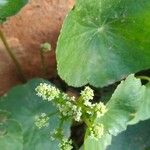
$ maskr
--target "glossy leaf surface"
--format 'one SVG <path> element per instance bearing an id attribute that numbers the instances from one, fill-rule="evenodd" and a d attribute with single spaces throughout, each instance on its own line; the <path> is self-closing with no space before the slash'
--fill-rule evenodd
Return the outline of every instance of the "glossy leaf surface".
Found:
<path id="1" fill-rule="evenodd" d="M 120 80 L 128 75 L 145 69 L 150 68 L 150 20 L 149 22 L 150 14 L 150 0 L 82 0 L 77 0 L 76 5 L 72 11 L 68 15 L 65 21 L 58 41 L 57 50 L 57 54 L 58 72 L 62 79 L 63 79 L 70 85 L 77 87 L 85 85 L 88 83 L 94 86 L 98 87 L 102 87 Z"/>

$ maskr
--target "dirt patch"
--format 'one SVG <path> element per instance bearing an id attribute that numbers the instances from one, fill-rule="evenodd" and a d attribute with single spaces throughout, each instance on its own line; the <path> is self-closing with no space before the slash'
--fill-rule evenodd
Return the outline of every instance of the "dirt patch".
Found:
<path id="1" fill-rule="evenodd" d="M 50 42 L 52 46 L 52 51 L 48 54 L 45 55 L 46 61 L 48 66 L 49 78 L 55 75 L 56 69 L 55 53 L 56 43 L 60 30 L 64 18 L 68 12 L 73 6 L 74 2 L 73 0 L 31 0 L 17 15 L 10 18 L 0 27 L 4 32 L 12 48 L 22 67 L 24 73 L 27 79 L 30 79 L 34 77 L 43 77 L 42 69 L 40 60 L 40 56 L 39 52 L 40 44 L 46 42 Z M 19 84 L 20 82 L 16 72 L 15 67 L 5 50 L 2 43 L 0 41 L 0 84 L 0 95 L 1 95 L 13 86 Z"/>

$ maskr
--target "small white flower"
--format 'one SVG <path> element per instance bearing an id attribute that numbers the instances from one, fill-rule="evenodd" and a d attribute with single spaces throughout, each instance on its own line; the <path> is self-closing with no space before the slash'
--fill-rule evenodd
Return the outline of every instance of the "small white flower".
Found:
<path id="1" fill-rule="evenodd" d="M 104 115 L 107 111 L 107 109 L 105 105 L 101 102 L 94 105 L 94 110 L 96 111 L 97 117 L 100 117 Z"/>
<path id="2" fill-rule="evenodd" d="M 87 85 L 83 91 L 80 92 L 82 93 L 80 93 L 84 101 L 88 101 L 93 99 L 94 95 L 94 93 L 92 89 L 88 86 Z"/>
<path id="3" fill-rule="evenodd" d="M 78 107 L 78 109 L 77 107 L 75 111 L 74 109 L 73 116 L 74 120 L 78 122 L 81 121 L 82 111 L 81 107 Z"/>
<path id="4" fill-rule="evenodd" d="M 77 106 L 75 105 L 73 105 L 72 108 L 73 111 L 76 111 L 77 110 Z"/>
<path id="5" fill-rule="evenodd" d="M 75 96 L 73 96 L 69 99 L 74 102 L 75 100 Z"/>
<path id="6" fill-rule="evenodd" d="M 72 140 L 68 140 L 67 138 L 63 138 L 61 142 L 60 144 L 59 142 L 59 146 L 60 150 L 72 150 L 73 149 L 72 144 Z"/>
<path id="7" fill-rule="evenodd" d="M 86 87 L 85 88 L 82 92 L 81 90 L 81 93 L 80 93 L 83 100 L 83 104 L 86 106 L 91 107 L 92 105 L 93 104 L 89 101 L 93 99 L 94 95 L 94 94 L 93 90 L 89 87 L 88 86 Z"/>
<path id="8" fill-rule="evenodd" d="M 73 118 L 74 120 L 79 122 L 81 119 L 82 114 L 82 110 L 81 107 L 78 107 L 74 104 L 69 101 L 67 101 L 62 104 L 58 104 L 56 105 L 62 115 L 65 117 Z"/>
<path id="9" fill-rule="evenodd" d="M 41 113 L 41 117 L 46 117 L 46 113 Z"/>
<path id="10" fill-rule="evenodd" d="M 56 99 L 54 98 L 59 98 L 60 92 L 58 89 L 53 86 L 49 85 L 45 83 L 41 83 L 35 90 L 36 90 L 38 96 L 43 98 L 43 100 L 47 100 L 50 101 Z"/>
<path id="11" fill-rule="evenodd" d="M 88 101 L 84 101 L 84 105 L 90 107 L 92 107 L 92 103 L 91 102 L 87 100 Z"/>
<path id="12" fill-rule="evenodd" d="M 96 124 L 98 125 L 93 125 L 90 129 L 89 127 L 90 135 L 88 135 L 92 138 L 93 138 L 97 140 L 101 138 L 103 136 L 104 132 L 104 128 L 103 124 Z"/>
<path id="13" fill-rule="evenodd" d="M 66 100 L 69 99 L 68 95 L 64 93 L 62 95 L 62 99 Z"/>
<path id="14" fill-rule="evenodd" d="M 87 111 L 86 113 L 90 115 L 94 114 L 93 113 L 92 111 Z"/>
<path id="15" fill-rule="evenodd" d="M 50 124 L 48 123 L 49 117 L 44 113 L 43 113 L 39 116 L 35 116 L 35 124 L 40 130 L 42 127 L 46 127 Z"/>

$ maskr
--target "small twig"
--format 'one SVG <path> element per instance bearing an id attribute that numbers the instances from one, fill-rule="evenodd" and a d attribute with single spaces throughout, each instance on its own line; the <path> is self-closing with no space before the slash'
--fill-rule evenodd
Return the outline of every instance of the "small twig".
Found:
<path id="1" fill-rule="evenodd" d="M 45 76 L 46 78 L 48 74 L 46 63 L 45 62 L 44 53 L 40 48 L 40 53 L 41 61 L 43 72 Z"/>
<path id="2" fill-rule="evenodd" d="M 46 53 L 50 51 L 51 51 L 51 44 L 46 42 L 46 43 L 41 44 L 40 51 L 41 60 L 43 71 L 46 78 L 48 76 L 48 72 L 47 67 L 45 62 L 44 53 Z"/>
<path id="3" fill-rule="evenodd" d="M 20 65 L 18 61 L 10 48 L 8 43 L 2 31 L 0 29 L 0 37 L 5 47 L 7 52 L 11 58 L 15 65 L 17 70 L 18 76 L 23 83 L 27 82 L 26 81 L 26 80 L 23 73 Z"/>
<path id="4" fill-rule="evenodd" d="M 146 80 L 150 82 L 150 77 L 144 76 L 137 76 L 137 78 L 139 78 L 143 80 Z"/>
<path id="5" fill-rule="evenodd" d="M 50 113 L 46 116 L 50 117 L 57 114 L 58 112 L 57 110 L 56 112 Z"/>

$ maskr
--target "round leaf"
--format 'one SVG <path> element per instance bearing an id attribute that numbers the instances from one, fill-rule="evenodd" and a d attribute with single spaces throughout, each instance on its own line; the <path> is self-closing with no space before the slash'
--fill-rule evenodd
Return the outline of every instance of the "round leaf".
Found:
<path id="1" fill-rule="evenodd" d="M 50 132 L 54 131 L 53 130 L 58 128 L 61 122 L 56 109 L 52 104 L 52 103 L 44 101 L 36 95 L 35 89 L 37 85 L 38 85 L 42 82 L 46 82 L 47 81 L 41 79 L 37 80 L 32 80 L 28 82 L 28 83 L 24 85 L 18 86 L 14 88 L 0 99 L 0 109 L 6 110 L 10 112 L 11 112 L 13 118 L 15 119 L 22 124 L 24 140 L 24 150 L 30 149 L 31 150 L 47 150 L 51 149 L 53 150 L 57 150 L 59 149 L 57 141 L 52 141 L 50 137 Z M 35 117 L 42 113 L 47 113 L 54 114 L 50 116 L 49 126 L 42 129 L 38 129 L 35 125 Z M 67 138 L 69 136 L 70 132 L 70 122 L 64 124 L 64 132 Z"/>
<path id="2" fill-rule="evenodd" d="M 88 137 L 89 138 L 85 139 L 84 145 L 84 149 L 87 150 L 91 150 L 91 149 L 94 145 L 94 150 L 105 150 L 107 146 L 111 143 L 111 139 L 112 135 L 116 135 L 125 130 L 126 130 L 128 124 L 130 120 L 134 118 L 139 109 L 143 99 L 143 95 L 145 92 L 145 87 L 141 85 L 141 84 L 140 80 L 135 78 L 134 75 L 130 75 L 126 80 L 121 82 L 116 89 L 107 105 L 106 105 L 108 110 L 103 116 L 95 120 L 97 121 L 94 122 L 99 123 L 104 125 L 104 132 L 105 130 L 103 137 L 98 140 L 91 139 Z M 121 149 L 116 149 L 119 150 Z"/>
<path id="3" fill-rule="evenodd" d="M 97 118 L 97 122 L 102 123 L 107 131 L 111 134 L 113 135 L 117 135 L 118 134 L 124 130 L 126 130 L 128 123 L 133 119 L 140 108 L 141 104 L 143 100 L 143 96 L 145 92 L 145 88 L 146 87 L 142 86 L 140 79 L 136 79 L 133 75 L 130 75 L 126 80 L 121 82 L 116 89 L 107 105 L 106 105 L 108 110 L 105 115 L 98 119 Z"/>
<path id="4" fill-rule="evenodd" d="M 5 21 L 7 17 L 14 15 L 29 1 L 27 0 L 0 0 L 0 22 L 1 22 Z"/>
<path id="5" fill-rule="evenodd" d="M 0 149 L 5 150 L 23 150 L 23 136 L 21 126 L 14 120 L 8 119 L 6 115 L 7 114 L 4 114 L 1 110 L 0 112 Z"/>
<path id="6" fill-rule="evenodd" d="M 77 0 L 76 5 L 72 11 L 70 12 L 65 21 L 59 39 L 57 47 L 57 52 L 58 72 L 62 79 L 63 79 L 70 85 L 79 87 L 84 85 L 88 83 L 94 86 L 98 87 L 102 87 L 115 82 L 132 73 L 134 73 L 144 69 L 150 68 L 150 28 L 150 24 L 149 20 L 150 16 L 150 0 L 82 0 Z"/>
<path id="7" fill-rule="evenodd" d="M 150 83 L 148 83 L 145 87 L 145 91 L 143 96 L 141 104 L 139 109 L 135 116 L 135 118 L 128 124 L 135 124 L 140 121 L 143 120 L 141 121 L 145 120 L 150 119 Z"/>

